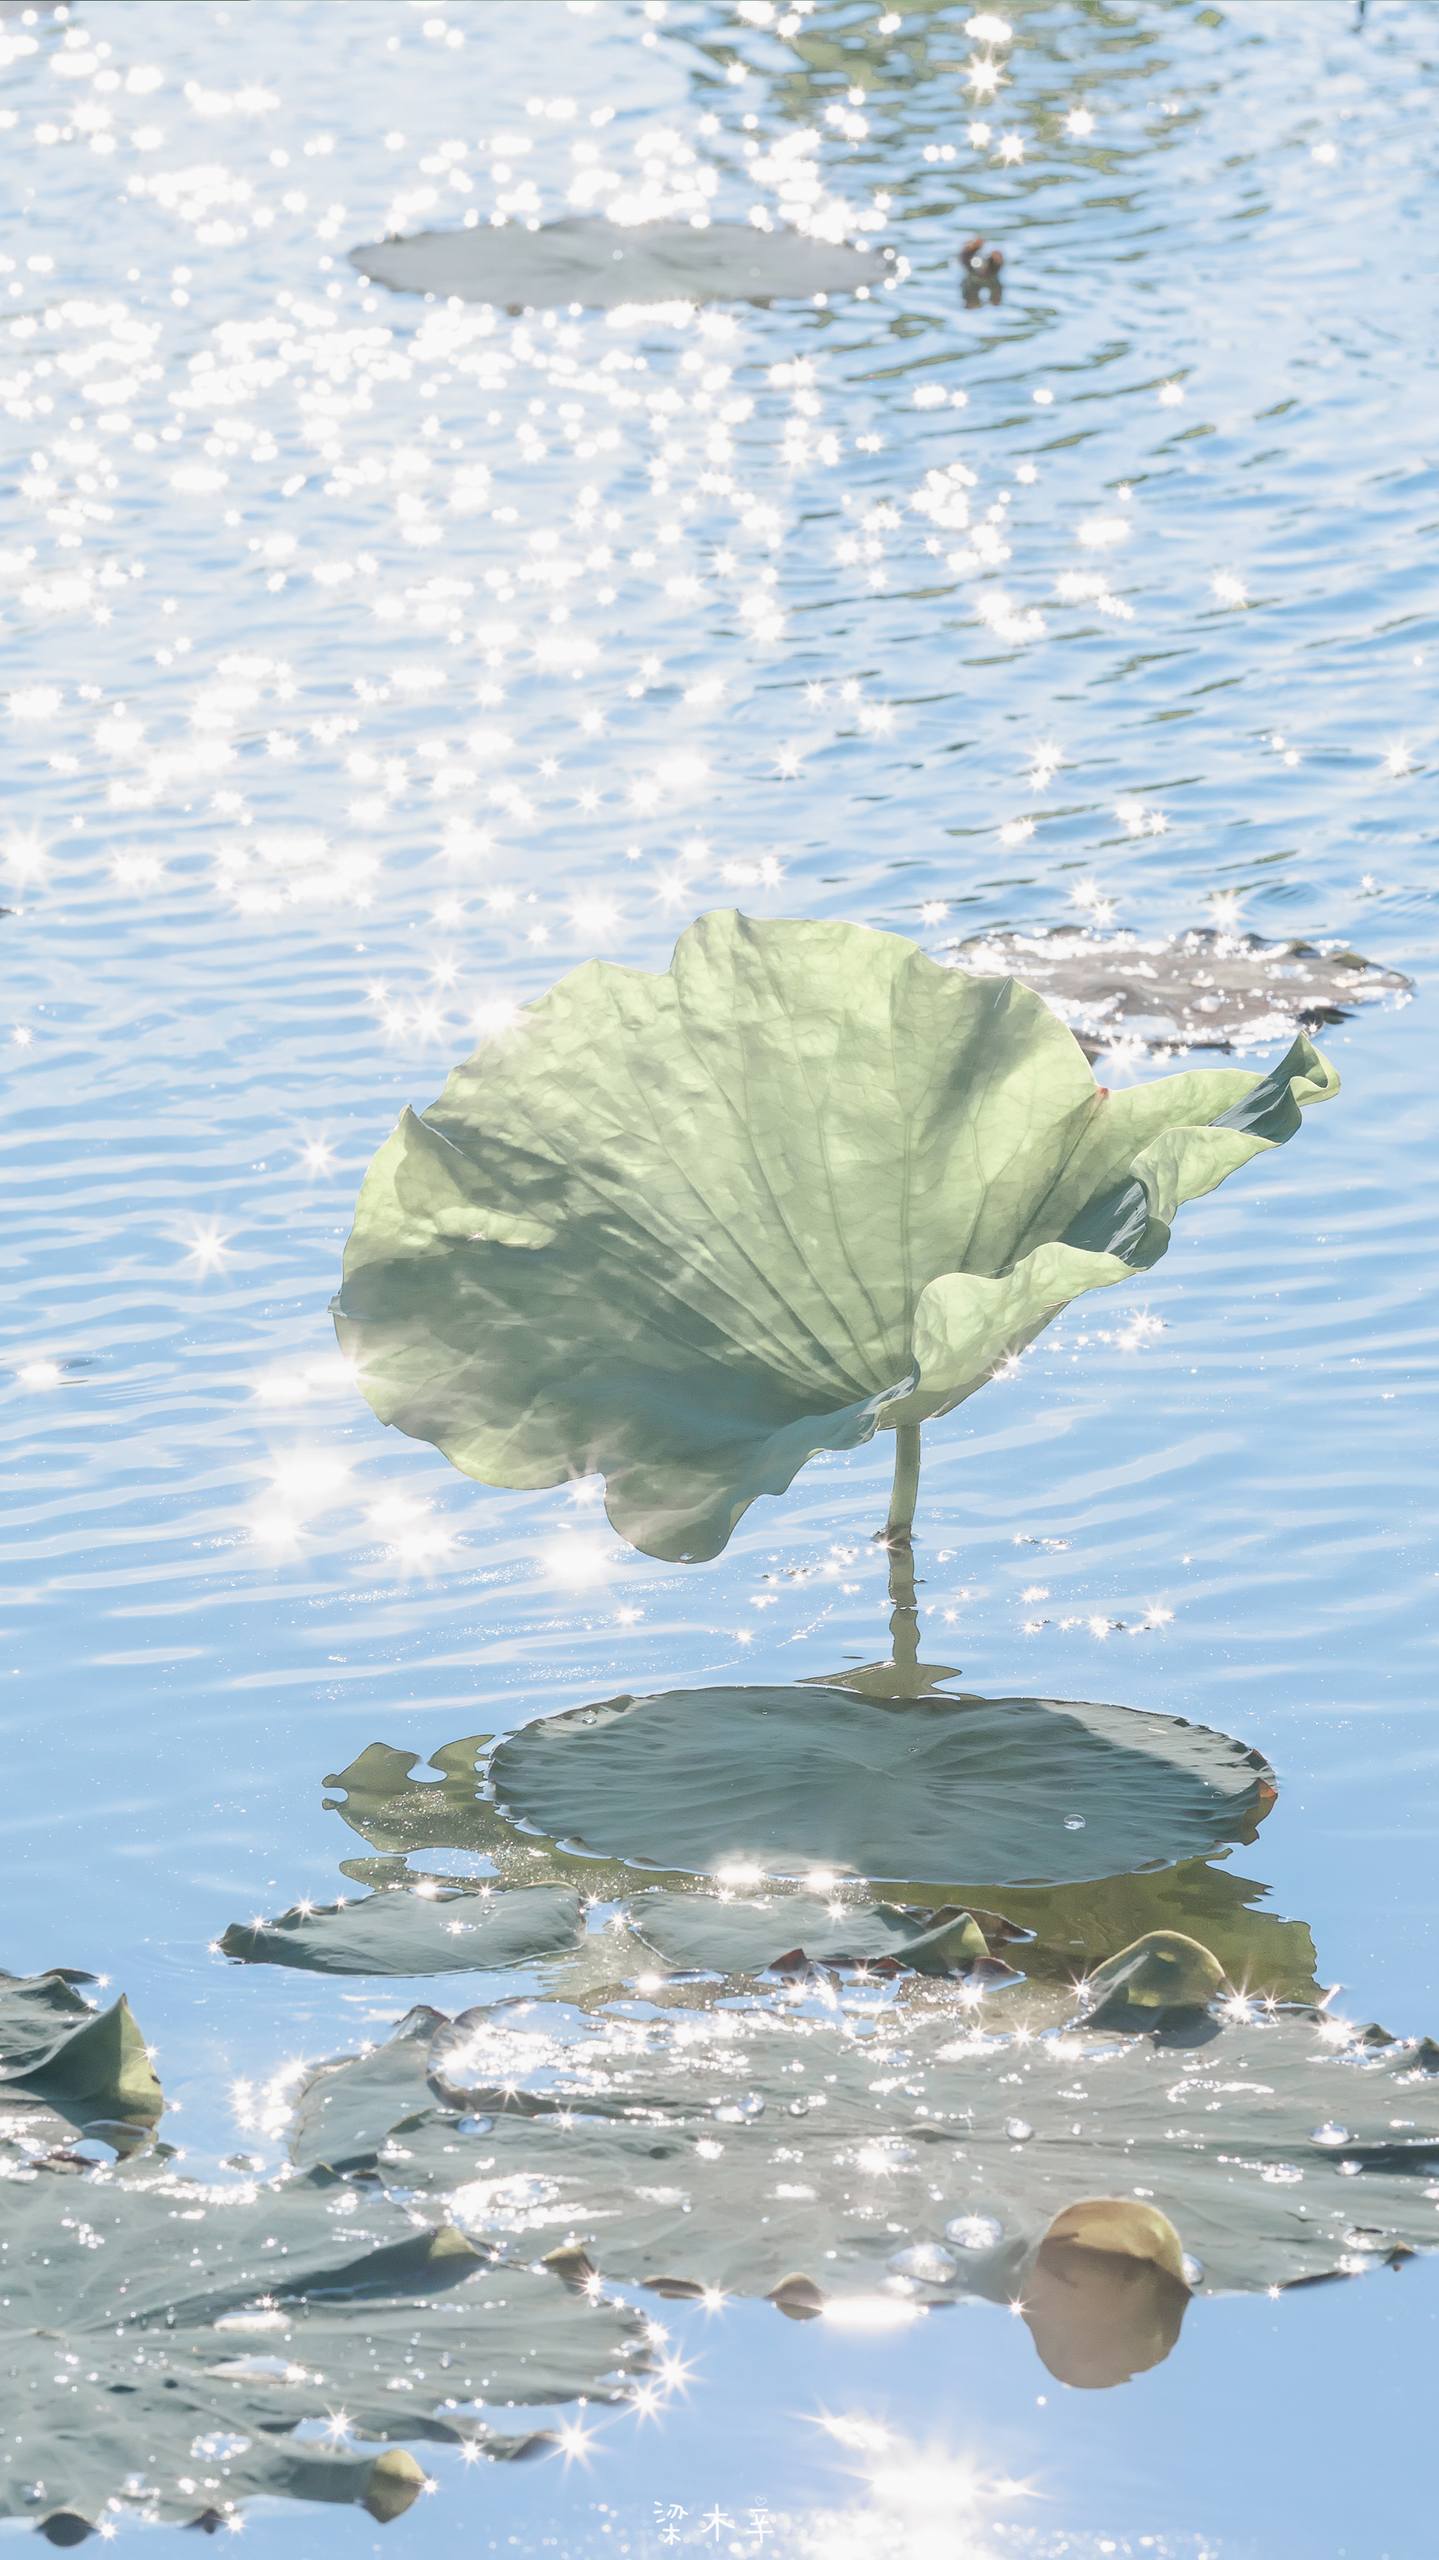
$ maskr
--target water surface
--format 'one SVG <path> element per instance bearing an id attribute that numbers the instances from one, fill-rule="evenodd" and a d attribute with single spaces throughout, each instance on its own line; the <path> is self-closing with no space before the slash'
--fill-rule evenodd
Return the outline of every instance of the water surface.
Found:
<path id="1" fill-rule="evenodd" d="M 326 1310 L 360 1172 L 404 1102 L 426 1103 L 475 1036 L 586 955 L 662 966 L 677 928 L 711 904 L 852 918 L 944 947 L 979 928 L 1099 917 L 1161 933 L 1212 921 L 1345 941 L 1416 977 L 1416 999 L 1328 1034 L 1346 1089 L 1291 1149 L 1191 1211 L 1157 1272 L 1054 1327 L 1017 1377 L 929 1435 L 921 1558 L 926 1648 L 980 1691 L 1098 1698 L 1216 1723 L 1267 1754 L 1283 1792 L 1243 1865 L 1313 1937 L 1350 2014 L 1435 2030 L 1439 1749 L 1431 1730 L 1435 1382 L 1432 1025 L 1434 118 L 1439 20 L 1416 0 L 1309 0 L 1013 2 L 993 100 L 959 6 L 755 8 L 97 0 L 4 21 L 0 628 L 10 796 L 4 831 L 6 1672 L 5 1966 L 90 1965 L 130 1993 L 200 2165 L 236 2148 L 235 2083 L 355 2041 L 404 2007 L 408 1988 L 229 1968 L 212 1948 L 228 1921 L 334 1893 L 355 1842 L 321 1784 L 373 1740 L 418 1753 L 619 1690 L 830 1674 L 881 1649 L 883 1453 L 827 1461 L 749 1516 L 718 1564 L 671 1571 L 620 1549 L 588 1495 L 487 1493 L 375 1424 L 337 1360 Z M 1201 2303 L 1167 2365 L 1102 2397 L 1049 2388 L 1021 2325 L 977 2307 L 887 2339 L 821 2338 L 752 2304 L 673 2318 L 696 2378 L 658 2427 L 607 2419 L 589 2465 L 448 2469 L 390 2539 L 426 2550 L 827 2552 L 1165 2553 L 1181 2560 L 1410 2560 L 1431 2538 L 1422 2469 L 1437 2294 L 1424 2265 L 1292 2300 Z M 515 318 L 384 295 L 344 255 L 388 230 L 637 199 L 673 212 L 843 204 L 910 262 L 894 291 L 829 307 Z M 364 2516 L 276 2507 L 247 2526 L 278 2553 L 369 2549 Z M 980 228 L 1006 249 L 1003 305 L 962 307 L 955 249 Z M 891 2428 L 890 2457 L 825 2430 L 822 2415 Z"/>

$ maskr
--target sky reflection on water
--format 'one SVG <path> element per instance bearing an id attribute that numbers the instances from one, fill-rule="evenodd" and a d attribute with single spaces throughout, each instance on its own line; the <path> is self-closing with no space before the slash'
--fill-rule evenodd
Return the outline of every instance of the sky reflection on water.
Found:
<path id="1" fill-rule="evenodd" d="M 1013 44 L 970 40 L 964 8 L 822 6 L 786 36 L 756 8 L 192 4 L 97 1 L 2 26 L 9 205 L 0 288 L 7 508 L 0 602 L 11 803 L 0 845 L 9 1084 L 5 1440 L 11 1967 L 91 1963 L 131 1993 L 197 2158 L 234 2148 L 231 2085 L 378 2030 L 406 1990 L 226 1970 L 208 1949 L 228 1919 L 334 1890 L 355 1836 L 322 1807 L 322 1778 L 377 1740 L 415 1751 L 628 1688 L 834 1674 L 883 1643 L 883 1453 L 824 1462 L 706 1569 L 664 1571 L 619 1547 L 589 1497 L 482 1493 L 372 1423 L 336 1353 L 326 1311 L 359 1172 L 393 1118 L 523 999 L 592 951 L 653 967 L 702 906 L 849 916 L 943 947 L 969 931 L 1097 917 L 1160 932 L 1216 921 L 1345 940 L 1419 980 L 1416 1001 L 1326 1036 L 1346 1089 L 1291 1153 L 1213 1203 L 1111 1317 L 1078 1311 L 926 1452 L 925 1643 L 977 1690 L 1110 1699 L 1214 1722 L 1266 1752 L 1283 1792 L 1245 1861 L 1313 1938 L 1351 2013 L 1434 2028 L 1431 1462 L 1435 1377 L 1426 982 L 1433 949 L 1431 419 L 1434 14 L 1410 0 L 1231 6 L 1009 5 Z M 592 2461 L 452 2480 L 397 2528 L 416 2548 L 655 2549 L 655 2507 L 765 2500 L 801 2553 L 917 2533 L 810 2419 L 843 2411 L 1038 2490 L 941 2547 L 1034 2554 L 1146 2547 L 1185 2560 L 1407 2560 L 1428 2538 L 1416 2468 L 1435 2287 L 1422 2266 L 1283 2304 L 1205 2303 L 1159 2371 L 1108 2399 L 1046 2391 L 1023 2326 L 972 2309 L 885 2339 L 819 2337 L 754 2306 L 674 2317 L 698 2380 L 661 2429 L 605 2436 Z M 675 209 L 880 212 L 911 273 L 873 302 L 614 322 L 459 313 L 368 289 L 344 253 L 387 229 L 610 202 L 607 180 Z M 278 2550 L 367 2548 L 364 2520 L 301 2510 L 251 2522 Z M 1005 247 L 1004 303 L 965 310 L 953 261 L 975 229 Z M 1283 2452 L 1365 2444 L 1363 2471 Z"/>

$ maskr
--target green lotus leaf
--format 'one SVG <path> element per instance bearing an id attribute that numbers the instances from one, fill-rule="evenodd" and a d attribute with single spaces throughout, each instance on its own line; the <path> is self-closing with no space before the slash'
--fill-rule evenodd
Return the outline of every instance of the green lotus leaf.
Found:
<path id="1" fill-rule="evenodd" d="M 456 1071 L 426 1113 L 407 1113 L 366 1174 L 335 1309 L 339 1336 L 375 1412 L 485 1483 L 530 1489 L 603 1473 L 610 1521 L 637 1548 L 670 1560 L 714 1557 L 757 1496 L 782 1494 L 808 1458 L 949 1412 L 1074 1298 L 1155 1263 L 1179 1206 L 1295 1133 L 1303 1106 L 1335 1091 L 1335 1074 L 1303 1038 L 1267 1076 L 1219 1068 L 1105 1093 L 1069 1031 L 1029 989 L 944 968 L 901 939 L 830 921 L 759 922 L 718 912 L 687 929 L 665 974 L 586 963 Z"/>
<path id="2" fill-rule="evenodd" d="M 357 2500 L 377 2515 L 398 2513 L 419 2482 L 415 2466 L 354 2453 L 353 2444 L 408 2440 L 471 2441 L 497 2453 L 519 2449 L 514 2436 L 490 2438 L 485 2412 L 620 2393 L 642 2345 L 641 2323 L 617 2305 L 580 2298 L 549 2276 L 498 2265 L 448 2223 L 421 2230 L 388 2198 L 294 2180 L 285 2186 L 210 2189 L 173 2177 L 42 2172 L 6 2182 L 0 2249 L 8 2417 L 0 2452 L 0 2516 L 52 2525 L 52 2538 L 65 2539 L 65 2519 L 189 2521 L 228 2514 L 252 2493 Z M 291 2437 L 303 2420 L 329 2424 L 341 2452 Z"/>
<path id="3" fill-rule="evenodd" d="M 230 1925 L 220 1942 L 223 1953 L 242 1962 L 276 1964 L 317 1973 L 410 1976 L 451 1971 L 506 1970 L 574 1947 L 581 1930 L 580 1902 L 574 1888 L 552 1885 L 502 1889 L 442 1890 L 424 1881 L 414 1890 L 392 1888 L 361 1900 L 326 1906 L 299 1906 L 269 1922 Z"/>
<path id="4" fill-rule="evenodd" d="M 1015 1958 L 1028 1975 L 1067 1983 L 1152 1930 L 1170 1928 L 1201 1938 L 1238 1988 L 1292 2002 L 1313 2003 L 1319 1998 L 1316 1951 L 1308 1926 L 1262 1907 L 1266 1887 L 1227 1868 L 1192 1859 L 1173 1868 L 1055 1887 L 1004 1888 L 1004 1919 L 1030 1937 Z M 343 1802 L 330 1805 L 384 1855 L 341 1862 L 343 1874 L 367 1886 L 390 1885 L 408 1874 L 395 1846 L 451 1847 L 489 1856 L 503 1872 L 527 1879 L 583 1873 L 587 1893 L 628 1901 L 636 1879 L 622 1861 L 589 1858 L 508 1823 L 482 1789 L 477 1757 L 484 1737 L 469 1737 L 437 1750 L 430 1765 L 442 1771 L 441 1783 L 413 1778 L 417 1755 L 374 1744 L 327 1784 L 348 1789 Z M 909 1876 L 892 1879 L 903 1901 L 968 1902 L 974 1879 L 950 1877 L 937 1887 Z"/>
<path id="5" fill-rule="evenodd" d="M 882 284 L 890 265 L 874 252 L 784 229 L 764 233 L 745 223 L 713 221 L 700 228 L 683 219 L 619 225 L 600 217 L 568 216 L 531 230 L 520 222 L 424 232 L 357 247 L 348 257 L 365 276 L 394 290 L 431 294 L 511 309 L 587 307 L 610 309 L 626 305 L 803 299 Z"/>
<path id="6" fill-rule="evenodd" d="M 1005 1918 L 1033 1936 L 1014 1956 L 1028 1977 L 1071 1986 L 1093 1967 L 1153 1931 L 1172 1929 L 1200 1939 L 1221 1965 L 1228 1981 L 1244 1992 L 1303 2006 L 1319 2002 L 1316 1949 L 1308 1926 L 1262 1907 L 1267 1888 L 1222 1866 L 1192 1860 L 1168 1870 L 1046 1890 L 1007 1889 L 1003 1896 Z"/>
<path id="7" fill-rule="evenodd" d="M 423 2117 L 434 2103 L 428 2068 L 434 2037 L 448 2022 L 444 2014 L 421 2004 L 408 2012 L 384 2043 L 360 2055 L 338 2057 L 306 2075 L 296 2100 L 288 2147 L 292 2165 L 305 2172 L 326 2171 L 338 2174 L 368 2165 L 395 2127 Z"/>
<path id="8" fill-rule="evenodd" d="M 1153 2025 L 1159 2021 L 1205 2010 L 1229 1988 L 1222 1966 L 1208 1948 L 1181 1932 L 1157 1930 L 1096 1967 L 1081 1988 L 1082 2012 L 1088 2025 Z"/>
<path id="9" fill-rule="evenodd" d="M 0 2137 L 40 2150 L 50 2149 L 79 2133 L 102 2131 L 121 2148 L 127 2134 L 151 2128 L 163 2111 L 164 2097 L 139 2028 L 123 1996 L 102 2012 L 95 2010 L 76 1987 L 94 1979 L 86 1973 L 59 1968 L 34 1977 L 0 1976 Z"/>
<path id="10" fill-rule="evenodd" d="M 1258 1755 L 1208 1728 L 1133 1709 L 1043 1700 L 965 1697 L 894 1703 L 805 1685 L 676 1691 L 566 1712 L 523 1727 L 494 1751 L 489 1772 L 499 1804 L 513 1818 L 602 1854 L 699 1872 L 751 1865 L 770 1875 L 798 1875 L 816 1867 L 882 1880 L 960 1880 L 973 1887 L 1071 1883 L 1195 1857 L 1249 1832 L 1273 1799 L 1272 1776 Z"/>
<path id="11" fill-rule="evenodd" d="M 486 1849 L 487 1839 L 476 1831 L 488 1809 L 476 1800 L 476 1767 L 480 1748 L 493 1737 L 483 1734 L 460 1739 L 435 1751 L 428 1765 L 439 1773 L 437 1780 L 417 1780 L 411 1774 L 419 1764 L 419 1754 L 380 1743 L 368 1745 L 346 1769 L 326 1777 L 324 1785 L 346 1791 L 343 1804 L 330 1803 L 374 1848 L 401 1855 L 435 1846 Z"/>
<path id="12" fill-rule="evenodd" d="M 479 2237 L 526 2256 L 574 2244 L 612 2280 L 763 2296 L 801 2273 L 832 2295 L 886 2289 L 937 2301 L 973 2292 L 1012 2301 L 1053 2218 L 1080 2198 L 1143 2202 L 1174 2224 L 1203 2291 L 1250 2291 L 1363 2268 L 1410 2249 L 1438 2245 L 1439 2083 L 1430 2048 L 1367 2038 L 1319 2013 L 1259 2013 L 1233 2004 L 1184 2031 L 1121 2035 L 1080 2024 L 997 2029 L 945 1985 L 916 1985 L 857 2036 L 844 2012 L 724 2003 L 644 2014 L 528 2005 L 469 2011 L 436 2033 L 428 2056 L 431 2108 L 414 2112 L 414 2054 L 395 2053 L 403 2121 L 371 2148 L 365 2166 Z"/>
<path id="13" fill-rule="evenodd" d="M 635 1899 L 630 1911 L 631 1926 L 642 1941 L 675 1966 L 726 1974 L 755 1974 L 801 1959 L 821 1965 L 878 1964 L 935 1974 L 956 1972 L 986 1961 L 991 1951 L 985 1921 L 1000 1935 L 1004 1927 L 994 1914 L 980 1916 L 958 1907 L 911 1911 L 886 1903 L 839 1903 L 800 1893 L 750 1901 L 702 1894 L 651 1893 Z"/>

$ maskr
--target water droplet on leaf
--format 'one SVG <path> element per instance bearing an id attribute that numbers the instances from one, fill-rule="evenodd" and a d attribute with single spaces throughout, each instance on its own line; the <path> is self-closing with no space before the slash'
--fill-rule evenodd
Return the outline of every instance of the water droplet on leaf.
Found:
<path id="1" fill-rule="evenodd" d="M 895 2274 L 925 2283 L 945 2283 L 957 2272 L 957 2262 L 952 2253 L 935 2243 L 921 2243 L 901 2249 L 890 2258 L 889 2266 Z"/>
<path id="2" fill-rule="evenodd" d="M 757 2118 L 764 2112 L 765 2099 L 757 2093 L 747 2093 L 737 2098 L 716 2103 L 711 2111 L 716 2121 L 731 2124 L 748 2122 Z"/>
<path id="3" fill-rule="evenodd" d="M 983 2251 L 995 2247 L 1003 2236 L 1003 2225 L 994 2217 L 978 2213 L 958 2216 L 945 2225 L 946 2237 L 961 2249 L 973 2252 Z"/>

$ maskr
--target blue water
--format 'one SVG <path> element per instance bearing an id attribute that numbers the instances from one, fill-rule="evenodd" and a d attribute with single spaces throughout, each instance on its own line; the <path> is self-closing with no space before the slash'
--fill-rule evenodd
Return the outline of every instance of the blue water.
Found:
<path id="1" fill-rule="evenodd" d="M 1416 998 L 1325 1035 L 1345 1089 L 1288 1150 L 1191 1211 L 1157 1272 L 1055 1326 L 1021 1371 L 930 1434 L 921 1529 L 927 1650 L 979 1690 L 1096 1697 L 1214 1722 L 1268 1755 L 1282 1795 L 1243 1866 L 1305 1922 L 1349 2014 L 1435 2030 L 1439 1746 L 1432 1731 L 1437 1204 L 1433 1183 L 1435 294 L 1439 13 L 1415 0 L 1275 0 L 1008 0 L 999 97 L 973 97 L 965 7 L 819 5 L 789 31 L 716 6 L 97 0 L 0 21 L 0 327 L 4 985 L 5 1967 L 92 1966 L 130 1994 L 197 2165 L 236 2148 L 233 2083 L 352 2043 L 403 2008 L 410 1989 L 230 1968 L 211 1949 L 227 1921 L 336 1891 L 357 1843 L 321 1783 L 373 1740 L 416 1752 L 622 1689 L 829 1673 L 881 1650 L 883 1455 L 826 1461 L 750 1515 L 718 1564 L 668 1570 L 619 1548 L 594 1505 L 481 1490 L 376 1424 L 338 1363 L 326 1309 L 361 1170 L 405 1101 L 428 1102 L 481 1021 L 594 952 L 652 967 L 704 907 L 845 916 L 944 947 L 978 928 L 1102 916 L 1159 933 L 1217 920 L 1347 942 L 1415 978 Z M 1182 2560 L 1415 2560 L 1433 2544 L 1425 2470 L 1437 2279 L 1424 2265 L 1292 2300 L 1201 2303 L 1166 2366 L 1106 2396 L 1049 2389 L 1022 2327 L 977 2307 L 886 2340 L 822 2339 L 753 2305 L 673 2317 L 699 2372 L 658 2428 L 607 2420 L 592 2467 L 435 2468 L 441 2487 L 388 2537 L 416 2551 L 653 2552 L 673 2505 L 693 2546 L 820 2554 L 1169 2554 Z M 529 321 L 394 298 L 362 282 L 344 251 L 389 229 L 562 211 L 609 181 L 682 212 L 828 200 L 882 215 L 911 272 L 871 303 Z M 378 2542 L 362 2514 L 273 2507 L 247 2520 L 257 2545 L 338 2556 Z M 812 2423 L 822 2411 L 886 2423 L 932 2466 L 918 2515 L 883 2466 Z M 962 309 L 953 254 L 979 228 L 1006 248 L 1003 306 Z M 1035 2500 L 958 2503 L 952 2463 L 1033 2483 Z M 970 472 L 968 534 L 928 474 Z"/>

